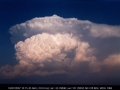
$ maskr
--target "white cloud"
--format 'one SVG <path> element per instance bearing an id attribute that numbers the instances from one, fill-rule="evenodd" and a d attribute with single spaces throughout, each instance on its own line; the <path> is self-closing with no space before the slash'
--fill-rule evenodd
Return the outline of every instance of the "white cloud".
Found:
<path id="1" fill-rule="evenodd" d="M 120 37 L 120 26 L 114 26 L 102 24 L 96 24 L 91 22 L 87 20 L 79 20 L 75 18 L 63 18 L 56 15 L 52 15 L 54 16 L 50 16 L 38 18 L 34 18 L 25 22 L 25 23 L 18 24 L 10 28 L 10 32 L 12 35 L 11 39 L 14 44 L 15 44 L 20 41 L 23 40 L 21 41 L 25 40 L 25 39 L 37 34 L 46 33 L 54 34 L 59 33 L 70 33 L 68 34 L 73 33 L 71 34 L 76 35 L 78 36 L 82 34 L 84 36 L 85 36 L 90 35 L 94 37 L 98 37 L 103 38 L 114 36 L 116 37 Z M 85 33 L 85 35 L 84 34 L 84 32 L 86 32 L 88 33 Z"/>
<path id="2" fill-rule="evenodd" d="M 54 60 L 58 60 L 58 62 L 60 58 L 60 60 L 64 58 L 65 58 L 66 54 L 64 54 L 65 53 L 70 51 L 71 50 L 76 48 L 80 42 L 79 42 L 74 38 L 72 37 L 68 34 L 63 34 L 65 35 L 60 34 L 52 35 L 45 33 L 41 34 L 39 34 L 31 37 L 27 39 L 23 42 L 22 41 L 18 42 L 15 46 L 17 59 L 20 60 L 25 60 L 29 61 L 28 60 L 33 63 L 37 63 L 42 62 L 40 63 L 44 62 L 44 60 L 52 58 L 54 56 L 58 57 Z M 62 54 L 61 53 L 62 51 L 64 53 Z"/>
<path id="3" fill-rule="evenodd" d="M 76 30 L 83 29 L 84 27 L 84 29 L 89 27 L 89 23 L 91 22 L 87 21 L 84 21 L 78 20 L 74 18 L 67 18 L 65 19 L 56 15 L 54 15 L 50 17 L 37 18 L 33 18 L 32 20 L 27 21 L 24 23 L 18 24 L 10 28 L 10 32 L 12 35 L 11 39 L 13 43 L 17 43 L 17 42 L 25 39 L 37 34 L 46 33 L 54 34 L 59 33 L 68 33 L 77 34 Z"/>
<path id="4" fill-rule="evenodd" d="M 19 63 L 17 65 L 13 66 L 7 65 L 2 67 L 0 71 L 6 76 L 9 77 L 9 76 L 12 77 L 21 75 L 23 76 L 35 74 L 40 75 L 47 75 L 59 73 L 69 73 L 71 68 L 74 69 L 74 67 L 76 67 L 75 63 L 86 62 L 94 61 L 97 59 L 93 56 L 93 52 L 94 50 L 90 48 L 89 44 L 86 42 L 81 41 L 81 40 L 74 37 L 69 34 L 61 34 L 59 33 L 54 35 L 46 33 L 42 33 L 44 34 L 38 34 L 26 39 L 23 43 L 23 41 L 18 42 L 15 46 L 16 54 L 16 59 L 17 59 Z M 71 52 L 75 53 L 75 55 L 73 58 L 73 59 L 66 56 Z M 64 69 L 67 68 L 68 68 L 68 70 Z M 76 70 L 79 71 L 79 70 L 80 69 Z"/>
<path id="5" fill-rule="evenodd" d="M 120 37 L 120 26 L 116 26 L 101 24 L 92 24 L 90 31 L 90 35 L 93 35 L 91 36 L 96 37 L 105 38 L 114 36 L 115 37 Z"/>
<path id="6" fill-rule="evenodd" d="M 102 62 L 97 61 L 97 59 L 94 55 L 94 49 L 90 47 L 88 41 L 86 41 L 82 40 L 82 36 L 85 37 L 89 36 L 103 38 L 112 37 L 112 36 L 116 37 L 120 37 L 120 26 L 114 26 L 102 24 L 96 24 L 86 20 L 79 20 L 75 18 L 63 18 L 56 15 L 54 15 L 50 17 L 34 18 L 31 20 L 27 21 L 24 23 L 18 24 L 10 28 L 10 32 L 12 35 L 11 40 L 15 45 L 14 49 L 15 48 L 16 52 L 15 54 L 18 61 L 18 64 L 17 64 L 13 66 L 9 65 L 3 66 L 0 69 L 0 71 L 1 75 L 9 77 L 21 76 L 36 75 L 47 75 L 61 73 L 68 73 L 79 72 L 79 73 L 83 71 L 92 73 L 94 72 L 98 72 L 103 69 L 100 67 L 112 66 L 116 66 L 119 62 L 119 55 L 112 55 L 110 56 Z M 74 53 L 73 57 L 69 57 L 72 55 L 69 53 Z M 82 65 L 82 63 L 86 63 L 86 66 Z M 114 64 L 113 62 L 112 60 L 114 60 Z"/>
<path id="7" fill-rule="evenodd" d="M 89 44 L 86 42 L 82 42 L 80 46 L 76 49 L 76 52 L 75 61 L 81 61 L 82 60 L 83 61 L 96 60 L 96 58 L 92 56 L 94 52 L 93 51 L 90 47 L 89 49 Z M 88 56 L 89 57 L 84 57 L 84 56 Z"/>

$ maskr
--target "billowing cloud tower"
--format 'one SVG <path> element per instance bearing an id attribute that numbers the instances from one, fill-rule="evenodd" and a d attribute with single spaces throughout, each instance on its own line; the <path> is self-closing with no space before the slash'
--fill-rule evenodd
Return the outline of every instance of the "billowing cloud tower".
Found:
<path id="1" fill-rule="evenodd" d="M 37 17 L 27 21 L 24 23 L 18 24 L 14 26 L 11 27 L 9 32 L 12 35 L 11 40 L 14 45 L 15 43 L 14 47 L 16 51 L 15 55 L 17 60 L 18 60 L 18 64 L 17 64 L 13 66 L 9 65 L 3 66 L 0 69 L 1 74 L 8 77 L 22 76 L 37 75 L 46 75 L 64 73 L 68 74 L 71 73 L 78 73 L 82 72 L 93 73 L 98 72 L 102 69 L 101 66 L 106 66 L 104 65 L 110 64 L 110 68 L 112 66 L 111 59 L 113 57 L 117 63 L 119 61 L 116 58 L 120 56 L 113 55 L 109 56 L 105 61 L 101 62 L 98 61 L 96 56 L 95 55 L 95 48 L 91 47 L 88 41 L 86 41 L 82 38 L 87 36 L 95 38 L 103 38 L 116 37 L 120 37 L 120 27 L 118 26 L 113 26 L 102 24 L 96 24 L 86 20 L 79 20 L 75 18 L 63 18 L 56 15 L 52 15 L 54 16 L 50 16 L 38 18 Z M 86 62 L 85 66 L 81 64 Z"/>

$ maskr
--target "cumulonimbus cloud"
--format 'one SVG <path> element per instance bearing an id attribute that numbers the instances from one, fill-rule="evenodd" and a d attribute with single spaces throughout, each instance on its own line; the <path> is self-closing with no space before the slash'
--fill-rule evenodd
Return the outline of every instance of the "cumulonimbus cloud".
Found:
<path id="1" fill-rule="evenodd" d="M 31 20 L 29 20 L 24 23 L 18 24 L 10 28 L 10 32 L 12 35 L 11 39 L 14 44 L 15 44 L 20 41 L 23 40 L 21 41 L 25 40 L 25 39 L 37 34 L 46 33 L 54 34 L 59 33 L 67 33 L 71 34 L 70 33 L 74 34 L 78 36 L 81 34 L 83 35 L 84 32 L 88 32 L 86 34 L 90 35 L 94 37 L 98 37 L 103 38 L 114 36 L 115 37 L 120 37 L 120 26 L 114 26 L 102 24 L 96 24 L 91 22 L 87 20 L 79 20 L 75 18 L 63 18 L 56 15 L 51 16 L 38 18 L 34 18 Z"/>
<path id="2" fill-rule="evenodd" d="M 105 68 L 107 68 L 115 66 L 116 64 L 113 65 L 112 60 L 113 59 L 117 62 L 120 60 L 116 59 L 120 57 L 115 55 L 110 56 L 102 62 L 99 62 L 96 57 L 95 54 L 94 48 L 90 46 L 89 42 L 82 40 L 82 37 L 84 37 L 88 35 L 96 38 L 97 37 L 103 38 L 115 36 L 113 37 L 120 37 L 120 26 L 113 26 L 102 24 L 96 24 L 86 20 L 79 20 L 75 18 L 63 18 L 56 15 L 54 15 L 50 17 L 34 18 L 31 20 L 27 21 L 24 23 L 18 24 L 10 28 L 10 32 L 12 36 L 11 39 L 12 43 L 16 45 L 14 47 L 16 51 L 15 55 L 17 60 L 18 60 L 18 64 L 17 64 L 13 66 L 9 65 L 3 66 L 0 69 L 0 71 L 1 75 L 9 77 L 21 76 L 36 75 L 48 75 L 52 74 L 63 73 L 84 72 L 98 72 L 103 69 L 100 67 L 110 66 Z M 81 64 L 86 63 L 85 66 Z"/>
<path id="3" fill-rule="evenodd" d="M 38 34 L 26 39 L 23 43 L 23 41 L 18 42 L 15 46 L 16 54 L 16 58 L 18 61 L 19 62 L 18 65 L 13 66 L 7 65 L 2 67 L 0 71 L 2 71 L 2 72 L 5 76 L 12 77 L 20 75 L 28 75 L 35 74 L 42 75 L 46 75 L 60 73 L 66 73 L 73 72 L 69 69 L 74 69 L 78 63 L 83 62 L 93 62 L 97 59 L 91 54 L 95 51 L 89 46 L 90 45 L 86 42 L 84 42 L 69 34 L 61 34 L 59 33 L 54 35 L 46 33 L 41 33 L 43 34 Z M 72 58 L 68 56 L 70 52 L 75 53 L 75 54 Z M 68 68 L 67 70 L 65 69 Z M 6 71 L 3 71 L 4 70 Z"/>

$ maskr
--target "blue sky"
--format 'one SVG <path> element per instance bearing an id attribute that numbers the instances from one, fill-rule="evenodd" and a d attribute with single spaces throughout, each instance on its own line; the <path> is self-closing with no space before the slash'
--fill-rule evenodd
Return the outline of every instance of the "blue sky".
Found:
<path id="1" fill-rule="evenodd" d="M 15 50 L 14 45 L 9 38 L 13 36 L 9 33 L 9 31 L 10 27 L 14 26 L 14 25 L 23 23 L 36 17 L 39 17 L 52 16 L 55 14 L 61 17 L 66 18 L 76 18 L 79 20 L 87 20 L 93 23 L 99 24 L 103 24 L 111 26 L 119 26 L 120 24 L 120 17 L 119 19 L 120 13 L 120 1 L 115 0 L 117 1 L 112 0 L 108 1 L 109 0 L 1 0 L 0 3 L 0 32 L 1 30 L 0 37 L 0 42 L 1 40 L 0 47 L 0 67 L 4 66 L 8 64 L 13 66 L 17 64 L 18 62 L 15 57 Z M 76 75 L 70 74 L 56 74 L 44 76 L 34 76 L 23 77 L 21 76 L 10 79 L 0 79 L 0 83 L 15 83 L 19 81 L 18 83 L 28 83 L 32 81 L 34 82 L 32 83 L 66 83 L 72 83 L 71 80 L 76 84 L 97 84 L 95 83 L 102 84 L 116 84 L 120 83 L 120 78 L 117 74 L 116 76 L 117 71 L 115 70 L 114 74 L 109 76 L 109 75 L 114 72 L 107 74 L 108 76 L 104 75 L 105 70 L 98 73 L 93 74 L 83 73 L 85 72 Z M 100 38 L 96 38 L 87 36 L 82 38 L 84 39 L 82 40 L 88 41 L 91 47 L 99 48 L 97 53 L 95 54 L 97 58 L 101 60 L 102 61 L 110 55 L 114 53 L 118 53 L 119 55 L 120 51 L 119 44 L 120 44 L 119 37 L 115 37 L 105 38 L 104 40 Z M 109 82 L 113 79 L 113 83 Z M 119 27 L 118 29 L 118 33 L 120 31 Z M 88 80 L 93 80 L 93 82 L 92 82 Z M 106 50 L 106 51 L 103 50 L 107 49 Z M 28 78 L 30 77 L 31 79 Z M 98 77 L 97 79 L 95 78 Z M 52 82 L 47 82 L 50 81 Z"/>

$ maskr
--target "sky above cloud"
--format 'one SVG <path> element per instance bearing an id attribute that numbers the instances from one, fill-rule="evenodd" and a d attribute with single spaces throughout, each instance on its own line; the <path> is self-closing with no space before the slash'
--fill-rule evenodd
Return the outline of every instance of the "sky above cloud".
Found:
<path id="1" fill-rule="evenodd" d="M 104 21 L 100 23 L 96 22 L 101 20 L 94 18 L 93 20 L 88 18 L 84 19 L 84 18 L 76 16 L 81 14 L 73 15 L 72 13 L 71 16 L 66 14 L 60 14 L 55 10 L 51 15 L 47 14 L 44 14 L 40 16 L 36 13 L 36 15 L 32 15 L 30 18 L 26 18 L 22 21 L 13 21 L 13 24 L 5 25 L 8 27 L 6 30 L 10 35 L 5 38 L 1 38 L 2 41 L 8 39 L 10 40 L 5 42 L 7 46 L 9 42 L 9 47 L 12 47 L 8 51 L 4 44 L 0 44 L 5 48 L 3 53 L 7 52 L 6 56 L 9 54 L 9 61 L 5 56 L 3 59 L 3 54 L 0 55 L 2 60 L 0 66 L 0 83 L 15 83 L 18 79 L 20 84 L 23 79 L 23 82 L 24 83 L 29 83 L 33 78 L 35 83 L 47 83 L 47 81 L 54 80 L 48 83 L 61 83 L 68 84 L 66 83 L 81 84 L 118 84 L 120 77 L 119 78 L 120 72 L 120 47 L 119 49 L 120 43 L 120 23 L 116 24 L 109 24 L 103 20 Z M 79 9 L 82 13 L 86 11 L 87 17 L 91 17 L 91 14 L 85 9 Z M 92 4 L 97 2 L 90 2 L 86 4 L 81 1 L 78 5 L 83 3 L 85 4 L 81 7 L 85 7 L 84 5 L 88 5 L 95 6 Z M 75 6 L 73 6 L 78 4 L 78 0 L 73 3 L 70 2 L 74 9 L 77 10 Z M 105 5 L 109 4 L 109 7 L 113 5 L 107 2 Z M 9 5 L 9 2 L 4 1 L 4 3 Z M 92 12 L 96 11 L 91 7 Z M 2 65 L 4 59 L 6 62 Z M 64 3 L 69 4 L 66 0 Z M 33 5 L 35 9 L 35 1 Z M 108 10 L 106 6 L 104 6 L 107 11 Z M 49 1 L 42 2 L 43 4 Z M 28 6 L 31 5 L 29 1 Z M 44 5 L 40 7 L 45 8 Z M 19 18 L 23 18 L 20 15 Z M 0 48 L 1 51 L 4 48 Z M 27 1 L 23 3 L 28 3 Z M 53 2 L 52 4 L 58 2 Z M 116 23 L 117 21 L 119 19 L 116 19 Z M 28 8 L 32 9 L 29 6 Z M 95 16 L 93 15 L 92 19 Z M 102 11 L 98 9 L 96 10 Z M 30 77 L 30 81 L 28 79 Z M 109 81 L 113 80 L 113 82 Z M 18 4 L 17 2 L 14 3 Z M 27 81 L 24 80 L 25 78 Z M 49 9 L 52 10 L 54 9 Z"/>

